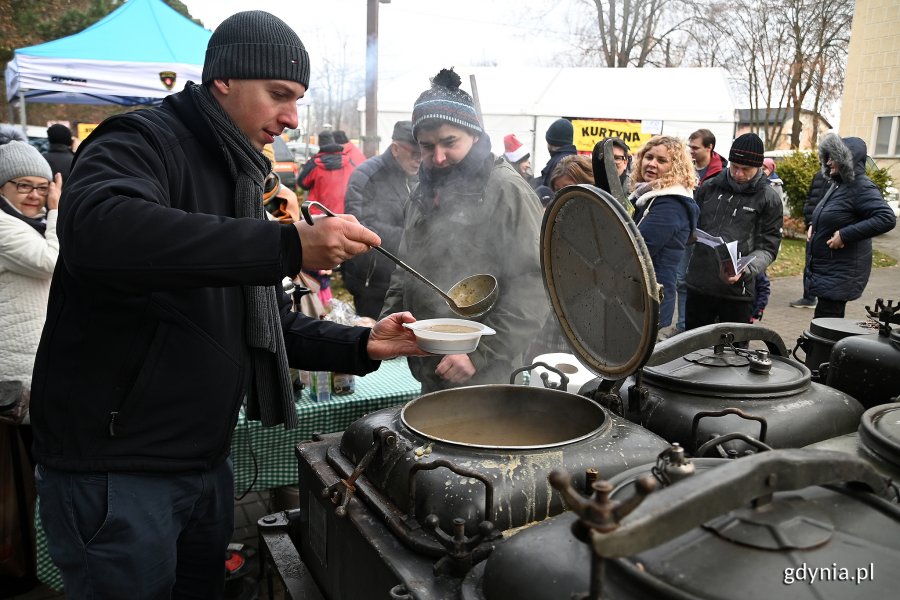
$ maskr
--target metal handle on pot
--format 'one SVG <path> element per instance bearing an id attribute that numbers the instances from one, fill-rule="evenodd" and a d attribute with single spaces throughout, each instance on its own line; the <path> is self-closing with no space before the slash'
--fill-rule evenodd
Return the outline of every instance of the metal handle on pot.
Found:
<path id="1" fill-rule="evenodd" d="M 747 420 L 758 421 L 760 425 L 759 441 L 764 443 L 767 431 L 767 422 L 765 418 L 758 416 L 751 415 L 737 408 L 730 407 L 719 411 L 702 411 L 695 414 L 692 421 L 690 440 L 693 447 L 697 448 L 699 424 L 702 419 L 708 417 L 721 417 L 729 415 L 735 415 Z M 705 448 L 707 443 L 700 446 Z"/>
<path id="2" fill-rule="evenodd" d="M 648 495 L 638 507 L 619 522 L 617 528 L 605 532 L 591 530 L 591 542 L 594 552 L 603 557 L 610 558 L 631 556 L 669 541 L 715 518 L 775 493 L 831 484 L 858 483 L 882 497 L 888 497 L 888 481 L 880 476 L 865 461 L 842 452 L 802 449 L 790 449 L 758 453 L 705 471 Z"/>
<path id="3" fill-rule="evenodd" d="M 490 480 L 484 474 L 471 470 L 460 467 L 445 459 L 441 459 L 426 463 L 416 463 L 410 469 L 408 487 L 409 510 L 408 514 L 411 519 L 415 520 L 415 481 L 416 475 L 419 471 L 428 470 L 432 470 L 443 467 L 458 475 L 477 479 L 483 483 L 485 487 L 485 503 L 484 512 L 482 520 L 493 522 L 494 518 L 493 502 L 494 492 L 493 486 Z"/>
<path id="4" fill-rule="evenodd" d="M 645 365 L 650 366 L 658 366 L 677 359 L 691 352 L 718 345 L 757 340 L 765 343 L 770 354 L 785 357 L 790 356 L 781 336 L 774 331 L 761 326 L 741 323 L 717 323 L 690 330 L 676 336 L 671 337 L 656 345 L 652 355 Z"/>
<path id="5" fill-rule="evenodd" d="M 537 362 L 530 365 L 521 367 L 513 371 L 510 376 L 510 384 L 515 384 L 515 379 L 518 374 L 525 371 L 531 372 L 535 367 L 543 367 L 559 375 L 560 379 L 558 387 L 553 384 L 548 384 L 549 376 L 545 373 L 540 376 L 542 380 L 545 388 L 567 390 L 568 388 L 569 378 L 559 369 L 543 362 Z"/>
<path id="6" fill-rule="evenodd" d="M 808 354 L 808 338 L 802 336 L 798 338 L 795 346 L 791 352 L 791 354 L 796 360 L 800 362 L 805 363 L 805 356 L 802 360 L 797 354 L 798 350 L 803 350 L 805 355 Z"/>

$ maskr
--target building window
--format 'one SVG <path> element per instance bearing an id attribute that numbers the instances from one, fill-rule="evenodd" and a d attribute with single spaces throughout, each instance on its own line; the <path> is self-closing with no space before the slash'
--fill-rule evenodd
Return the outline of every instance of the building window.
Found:
<path id="1" fill-rule="evenodd" d="M 900 129 L 900 116 L 878 116 L 875 118 L 874 139 L 874 156 L 896 156 L 900 155 L 900 149 L 898 149 L 898 129 Z"/>

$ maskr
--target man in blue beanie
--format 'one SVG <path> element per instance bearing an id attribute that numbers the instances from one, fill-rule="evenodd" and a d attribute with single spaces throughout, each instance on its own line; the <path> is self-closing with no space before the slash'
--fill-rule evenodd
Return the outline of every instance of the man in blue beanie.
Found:
<path id="1" fill-rule="evenodd" d="M 550 158 L 546 165 L 542 170 L 540 179 L 536 182 L 538 186 L 542 186 L 551 187 L 550 181 L 550 177 L 555 167 L 562 158 L 568 155 L 576 155 L 577 151 L 573 143 L 574 135 L 573 125 L 570 121 L 564 118 L 559 118 L 551 124 L 545 135 L 545 139 L 547 143 L 547 148 L 550 153 Z"/>
<path id="2" fill-rule="evenodd" d="M 191 82 L 156 107 L 106 119 L 82 144 L 60 201 L 58 227 L 60 254 L 52 280 L 46 320 L 35 362 L 31 402 L 36 479 L 50 555 L 61 570 L 68 598 L 222 598 L 224 590 L 226 548 L 234 530 L 234 487 L 230 451 L 232 433 L 245 399 L 248 416 L 269 425 L 295 426 L 298 418 L 288 367 L 362 374 L 378 369 L 381 358 L 424 354 L 403 324 L 414 320 L 410 313 L 390 315 L 371 328 L 341 326 L 290 311 L 290 297 L 281 291 L 282 278 L 295 276 L 301 268 L 328 269 L 382 242 L 351 215 L 320 219 L 314 226 L 267 220 L 262 200 L 265 179 L 272 166 L 261 150 L 285 129 L 297 127 L 297 102 L 309 87 L 309 56 L 294 30 L 266 11 L 247 11 L 224 19 L 209 40 L 200 86 Z"/>

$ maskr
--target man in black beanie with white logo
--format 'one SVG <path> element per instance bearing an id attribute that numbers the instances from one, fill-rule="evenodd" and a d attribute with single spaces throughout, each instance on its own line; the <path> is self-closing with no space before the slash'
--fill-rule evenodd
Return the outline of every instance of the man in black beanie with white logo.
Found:
<path id="1" fill-rule="evenodd" d="M 300 39 L 281 19 L 261 11 L 248 11 L 225 19 L 210 38 L 200 86 L 189 81 L 184 90 L 165 99 L 161 106 L 106 119 L 80 147 L 59 205 L 60 256 L 52 279 L 46 322 L 35 363 L 31 404 L 38 493 L 51 557 L 62 572 L 67 598 L 218 598 L 223 595 L 225 550 L 233 532 L 233 474 L 229 457 L 231 437 L 244 399 L 248 416 L 269 425 L 295 426 L 297 418 L 288 367 L 364 374 L 378 368 L 380 358 L 422 353 L 403 323 L 415 320 L 409 313 L 389 316 L 371 328 L 341 326 L 294 313 L 279 283 L 303 269 L 329 269 L 381 241 L 349 215 L 321 219 L 314 226 L 265 220 L 262 185 L 272 166 L 261 150 L 287 127 L 297 127 L 297 102 L 309 87 L 309 57 Z"/>
<path id="2" fill-rule="evenodd" d="M 746 133 L 734 140 L 730 149 L 728 167 L 695 191 L 695 200 L 701 209 L 697 228 L 713 237 L 721 237 L 725 243 L 736 241 L 740 257 L 752 257 L 745 270 L 731 274 L 722 260 L 722 248 L 717 249 L 705 243 L 695 243 L 686 276 L 687 294 L 685 328 L 690 329 L 717 322 L 749 323 L 752 311 L 756 279 L 776 258 L 781 241 L 783 217 L 781 200 L 776 191 L 769 185 L 762 169 L 764 148 L 762 140 L 756 134 Z"/>

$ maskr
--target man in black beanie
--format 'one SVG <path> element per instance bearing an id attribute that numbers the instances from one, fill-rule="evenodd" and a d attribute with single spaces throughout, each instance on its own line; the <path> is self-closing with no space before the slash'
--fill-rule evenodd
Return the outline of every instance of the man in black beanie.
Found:
<path id="1" fill-rule="evenodd" d="M 74 155 L 72 148 L 73 141 L 71 131 L 68 127 L 62 124 L 54 124 L 47 128 L 47 136 L 49 145 L 48 151 L 43 153 L 44 157 L 50 165 L 53 173 L 61 173 L 64 184 L 68 179 Z"/>
<path id="2" fill-rule="evenodd" d="M 46 321 L 36 359 L 31 402 L 37 485 L 50 554 L 62 573 L 67 598 L 219 598 L 223 596 L 226 547 L 233 533 L 233 474 L 229 458 L 231 437 L 244 399 L 248 416 L 269 425 L 295 426 L 297 417 L 288 367 L 364 374 L 378 368 L 380 358 L 422 353 L 403 323 L 414 320 L 410 314 L 391 315 L 371 328 L 340 326 L 290 311 L 290 297 L 281 292 L 281 281 L 305 268 L 329 269 L 381 241 L 349 215 L 321 219 L 314 226 L 266 220 L 262 201 L 264 181 L 272 166 L 260 151 L 285 129 L 297 127 L 297 102 L 309 87 L 309 56 L 296 34 L 280 19 L 261 10 L 237 13 L 221 23 L 209 40 L 201 82 L 166 98 L 160 107 L 114 116 L 103 122 L 82 145 L 60 203 L 58 226 L 60 253 L 52 281 Z"/>
<path id="3" fill-rule="evenodd" d="M 734 140 L 728 158 L 729 166 L 695 191 L 695 200 L 700 208 L 698 229 L 714 237 L 721 237 L 725 243 L 736 241 L 739 255 L 751 259 L 744 270 L 731 274 L 727 267 L 730 261 L 722 262 L 722 247 L 717 249 L 705 243 L 696 243 L 689 263 L 686 280 L 687 293 L 685 328 L 690 329 L 717 322 L 750 323 L 757 278 L 776 258 L 781 241 L 783 213 L 781 200 L 776 191 L 769 185 L 762 169 L 764 148 L 762 140 L 755 134 L 747 133 Z"/>
<path id="4" fill-rule="evenodd" d="M 542 169 L 540 178 L 536 180 L 536 185 L 551 188 L 550 177 L 555 167 L 564 156 L 577 154 L 577 150 L 574 144 L 574 131 L 572 122 L 567 119 L 559 118 L 550 125 L 545 135 L 545 139 L 547 144 L 547 148 L 550 153 L 550 158 L 544 168 Z"/>

